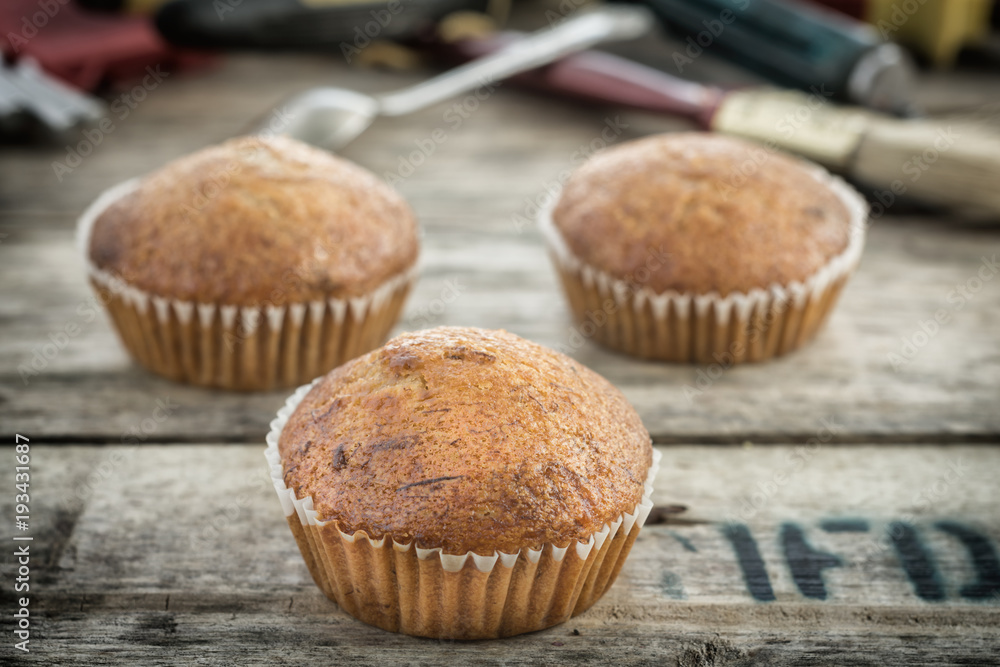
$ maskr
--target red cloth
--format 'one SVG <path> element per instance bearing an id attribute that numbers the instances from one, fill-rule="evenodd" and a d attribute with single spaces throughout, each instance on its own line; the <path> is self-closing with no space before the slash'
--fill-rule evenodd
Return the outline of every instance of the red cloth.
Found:
<path id="1" fill-rule="evenodd" d="M 189 51 L 181 51 L 168 46 L 157 33 L 148 17 L 89 12 L 76 6 L 71 0 L 1 0 L 0 5 L 0 47 L 8 60 L 31 56 L 50 74 L 80 89 L 92 91 L 105 84 L 129 83 L 142 78 L 147 67 L 159 65 L 170 69 L 204 63 L 209 59 L 207 55 Z"/>

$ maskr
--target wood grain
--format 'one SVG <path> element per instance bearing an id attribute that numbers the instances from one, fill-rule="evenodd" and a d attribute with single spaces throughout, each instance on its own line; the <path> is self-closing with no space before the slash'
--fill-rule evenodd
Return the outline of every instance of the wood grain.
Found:
<path id="1" fill-rule="evenodd" d="M 132 365 L 94 304 L 73 244 L 73 225 L 81 210 L 106 187 L 240 132 L 282 99 L 315 85 L 339 85 L 373 93 L 416 82 L 428 72 L 379 73 L 350 69 L 335 55 L 238 55 L 208 70 L 170 77 L 106 134 L 88 157 L 60 179 L 53 168 L 84 137 L 44 147 L 3 147 L 0 167 L 0 424 L 31 437 L 32 654 L 22 661 L 9 645 L 0 648 L 2 664 L 205 664 L 769 665 L 1000 664 L 1000 583 L 994 570 L 1000 526 L 997 514 L 1000 428 L 1000 281 L 991 279 L 959 299 L 1000 248 L 1000 233 L 899 203 L 873 224 L 864 258 L 824 333 L 800 353 L 767 364 L 730 369 L 640 363 L 577 340 L 536 228 L 518 224 L 611 122 L 622 129 L 616 141 L 690 127 L 683 121 L 562 101 L 501 86 L 476 103 L 464 97 L 404 118 L 380 120 L 343 154 L 383 176 L 420 161 L 396 186 L 415 208 L 424 229 L 422 276 L 397 330 L 452 324 L 500 327 L 567 351 L 620 386 L 663 448 L 664 466 L 653 497 L 658 507 L 615 586 L 595 607 L 565 625 L 511 640 L 465 644 L 414 639 L 369 628 L 344 614 L 313 586 L 263 473 L 263 434 L 286 393 L 228 394 L 181 386 L 155 377 Z M 924 73 L 916 97 L 929 110 L 957 113 L 1000 100 L 996 73 L 969 71 Z M 11 637 L 15 558 L 8 548 L 1 562 L 0 631 Z M 753 80 L 706 54 L 685 74 L 724 85 Z M 668 62 L 676 44 L 654 38 L 614 49 L 647 62 Z M 514 18 L 522 29 L 545 24 L 534 4 Z M 26 384 L 17 370 L 39 351 L 45 364 Z M 447 132 L 429 155 L 414 154 L 437 127 Z M 0 495 L 0 516 L 13 517 L 13 491 Z M 916 349 L 898 366 L 905 339 Z M 14 473 L 4 446 L 3 480 Z M 948 320 L 927 335 L 936 313 Z"/>
<path id="2" fill-rule="evenodd" d="M 609 351 L 576 336 L 538 232 L 427 230 L 423 241 L 422 276 L 396 331 L 448 324 L 502 328 L 569 353 L 616 383 L 633 403 L 658 442 L 698 439 L 712 442 L 805 438 L 819 416 L 837 416 L 840 441 L 896 438 L 913 441 L 980 439 L 1000 430 L 997 329 L 1000 324 L 1000 278 L 986 283 L 958 307 L 948 299 L 1000 250 L 1000 239 L 988 231 L 946 229 L 926 223 L 875 224 L 862 263 L 824 332 L 808 347 L 776 361 L 733 368 L 645 363 Z M 13 428 L 58 439 L 117 442 L 123 429 L 142 419 L 155 399 L 168 397 L 178 405 L 178 416 L 149 435 L 150 441 L 211 439 L 245 441 L 260 439 L 284 395 L 211 393 L 154 377 L 130 363 L 103 314 L 98 314 L 67 230 L 26 230 L 0 246 L 0 279 L 12 289 L 3 306 L 5 344 L 0 349 L 0 417 Z M 30 368 L 36 353 L 54 355 L 36 375 L 22 376 L 18 369 Z M 50 341 L 69 325 L 80 328 L 58 353 Z M 903 338 L 923 342 L 910 360 L 903 357 Z M 921 322 L 939 327 L 932 338 L 922 333 Z M 939 326 L 932 321 L 940 310 L 949 320 Z M 213 411 L 203 410 L 204 401 L 212 400 Z M 892 353 L 904 362 L 894 368 Z"/>
<path id="3" fill-rule="evenodd" d="M 445 664 L 464 659 L 483 664 L 671 664 L 694 665 L 785 664 L 995 664 L 1000 641 L 1000 594 L 973 600 L 960 591 L 976 578 L 968 549 L 935 525 L 946 519 L 971 528 L 995 544 L 1000 532 L 995 511 L 999 448 L 966 446 L 879 446 L 836 447 L 820 444 L 813 446 L 661 447 L 665 462 L 653 495 L 658 508 L 673 507 L 643 531 L 615 587 L 587 613 L 551 630 L 507 640 L 467 644 L 414 639 L 374 629 L 350 618 L 322 596 L 311 581 L 265 477 L 261 446 L 183 445 L 128 447 L 32 446 L 34 503 L 32 598 L 38 631 L 32 645 L 34 657 L 66 664 L 180 663 L 233 664 L 235 654 L 278 663 Z M 910 521 L 940 574 L 945 598 L 930 602 L 917 595 L 892 546 L 878 548 L 887 525 L 896 520 Z M 822 571 L 826 599 L 805 596 L 793 579 L 796 554 L 789 555 L 778 536 L 788 525 L 801 530 L 811 548 L 837 557 L 842 564 Z M 757 601 L 750 594 L 733 547 L 724 535 L 727 525 L 744 525 L 755 539 L 774 592 L 774 602 Z M 868 522 L 865 532 L 830 532 L 829 520 Z M 3 516 L 13 513 L 7 497 L 0 506 Z"/>
<path id="4" fill-rule="evenodd" d="M 422 277 L 397 331 L 447 323 L 499 327 L 567 351 L 616 383 L 636 406 L 658 442 L 738 442 L 748 438 L 792 441 L 806 437 L 819 414 L 837 415 L 843 425 L 839 440 L 981 440 L 1000 430 L 996 328 L 1000 322 L 1000 281 L 986 281 L 970 298 L 955 302 L 954 289 L 969 282 L 1000 249 L 997 231 L 960 226 L 954 221 L 886 215 L 875 222 L 861 266 L 824 333 L 806 349 L 771 363 L 733 369 L 641 363 L 577 338 L 535 227 L 517 224 L 600 135 L 609 117 L 624 125 L 618 141 L 686 125 L 675 120 L 563 102 L 501 86 L 482 101 L 460 98 L 409 117 L 381 120 L 344 153 L 381 175 L 396 171 L 439 126 L 447 136 L 397 187 L 412 203 L 424 228 Z M 5 237 L 0 245 L 0 276 L 9 294 L 0 305 L 4 342 L 0 349 L 0 415 L 11 427 L 65 441 L 118 442 L 122 431 L 144 417 L 154 399 L 168 397 L 178 405 L 178 416 L 147 436 L 149 443 L 181 440 L 252 441 L 261 437 L 282 396 L 214 394 L 160 380 L 130 364 L 103 316 L 95 316 L 71 240 L 75 217 L 102 189 L 204 145 L 238 133 L 265 110 L 305 87 L 331 82 L 363 90 L 386 89 L 419 79 L 421 73 L 371 75 L 320 56 L 239 56 L 212 70 L 166 81 L 116 126 L 78 167 L 58 181 L 51 164 L 65 158 L 66 148 L 12 150 L 0 157 L 0 211 Z M 989 89 L 972 80 L 936 77 L 921 92 L 922 98 L 989 102 Z M 900 354 L 907 340 L 924 341 L 921 325 L 941 312 L 949 321 L 896 369 L 891 354 Z M 23 378 L 17 369 L 29 367 L 36 353 L 55 352 L 38 376 Z M 80 330 L 61 351 L 47 346 L 68 324 Z"/>

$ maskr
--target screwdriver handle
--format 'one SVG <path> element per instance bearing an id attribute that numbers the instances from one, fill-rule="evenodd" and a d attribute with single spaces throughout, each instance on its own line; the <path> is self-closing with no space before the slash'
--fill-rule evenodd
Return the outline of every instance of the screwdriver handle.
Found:
<path id="1" fill-rule="evenodd" d="M 666 28 L 683 40 L 663 67 L 679 74 L 705 52 L 719 53 L 732 62 L 757 73 L 780 85 L 896 113 L 912 112 L 910 101 L 915 69 L 907 54 L 895 44 L 885 42 L 872 26 L 824 7 L 786 0 L 616 0 L 648 6 Z"/>

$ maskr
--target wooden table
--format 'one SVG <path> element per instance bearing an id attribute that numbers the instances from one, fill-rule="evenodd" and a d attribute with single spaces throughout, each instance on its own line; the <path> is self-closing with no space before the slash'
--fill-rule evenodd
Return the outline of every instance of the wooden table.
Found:
<path id="1" fill-rule="evenodd" d="M 52 162 L 66 162 L 65 147 L 9 149 L 0 155 L 0 277 L 0 415 L 4 428 L 4 528 L 3 655 L 41 664 L 543 664 L 996 664 L 1000 657 L 1000 493 L 1000 346 L 1000 279 L 994 280 L 999 233 L 938 216 L 888 214 L 873 225 L 861 265 L 824 333 L 808 348 L 771 363 L 729 369 L 639 363 L 587 343 L 573 348 L 569 316 L 535 227 L 517 222 L 611 120 L 624 125 L 619 140 L 686 127 L 680 121 L 553 100 L 501 86 L 480 101 L 462 100 L 467 117 L 449 115 L 451 102 L 406 119 L 382 120 L 344 154 L 381 175 L 394 171 L 440 126 L 447 136 L 399 186 L 423 223 L 422 277 L 397 330 L 447 324 L 501 327 L 547 345 L 564 348 L 617 384 L 640 412 L 665 458 L 653 498 L 658 506 L 615 587 L 590 611 L 551 630 L 502 641 L 459 643 L 415 639 L 371 629 L 343 613 L 314 587 L 264 477 L 263 436 L 285 393 L 229 394 L 182 386 L 152 376 L 130 363 L 103 315 L 97 315 L 73 241 L 74 218 L 101 189 L 240 131 L 250 120 L 294 91 L 329 82 L 365 90 L 383 90 L 418 79 L 422 74 L 374 74 L 346 68 L 337 56 L 238 56 L 210 71 L 168 77 L 115 122 L 80 164 L 57 179 Z M 966 72 L 926 76 L 919 95 L 932 110 L 1000 100 L 1000 77 Z M 13 649 L 15 547 L 30 544 L 30 645 L 28 656 Z M 14 531 L 13 434 L 30 437 L 30 530 Z M 942 309 L 949 320 L 930 334 L 921 333 Z M 891 354 L 904 354 L 904 339 L 914 346 L 912 357 L 893 365 Z M 961 304 L 951 295 L 962 284 L 971 291 Z M 25 375 L 37 351 L 39 373 Z"/>

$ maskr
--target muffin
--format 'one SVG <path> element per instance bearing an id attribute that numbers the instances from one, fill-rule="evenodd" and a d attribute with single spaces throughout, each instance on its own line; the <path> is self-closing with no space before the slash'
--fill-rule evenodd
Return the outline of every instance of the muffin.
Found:
<path id="1" fill-rule="evenodd" d="M 817 166 L 739 139 L 704 132 L 657 135 L 599 152 L 571 175 L 555 205 L 541 213 L 540 221 L 580 333 L 616 350 L 643 358 L 678 362 L 731 363 L 758 361 L 789 352 L 813 337 L 834 305 L 844 283 L 860 257 L 868 206 L 857 192 Z"/>
<path id="2" fill-rule="evenodd" d="M 295 393 L 271 425 L 267 451 L 272 477 L 290 527 L 316 584 L 351 615 L 383 629 L 426 637 L 469 639 L 509 636 L 553 626 L 590 607 L 613 583 L 651 506 L 649 498 L 658 463 L 648 434 L 634 410 L 611 384 L 573 359 L 503 331 L 444 327 L 398 336 L 379 349 L 343 365 Z"/>
<path id="3" fill-rule="evenodd" d="M 149 370 L 178 381 L 230 389 L 253 390 L 297 386 L 380 344 L 394 325 L 414 277 L 418 248 L 416 220 L 404 200 L 374 175 L 349 162 L 289 138 L 247 137 L 231 140 L 176 160 L 151 175 L 116 186 L 100 197 L 81 218 L 77 235 L 93 283 L 130 355 Z"/>

